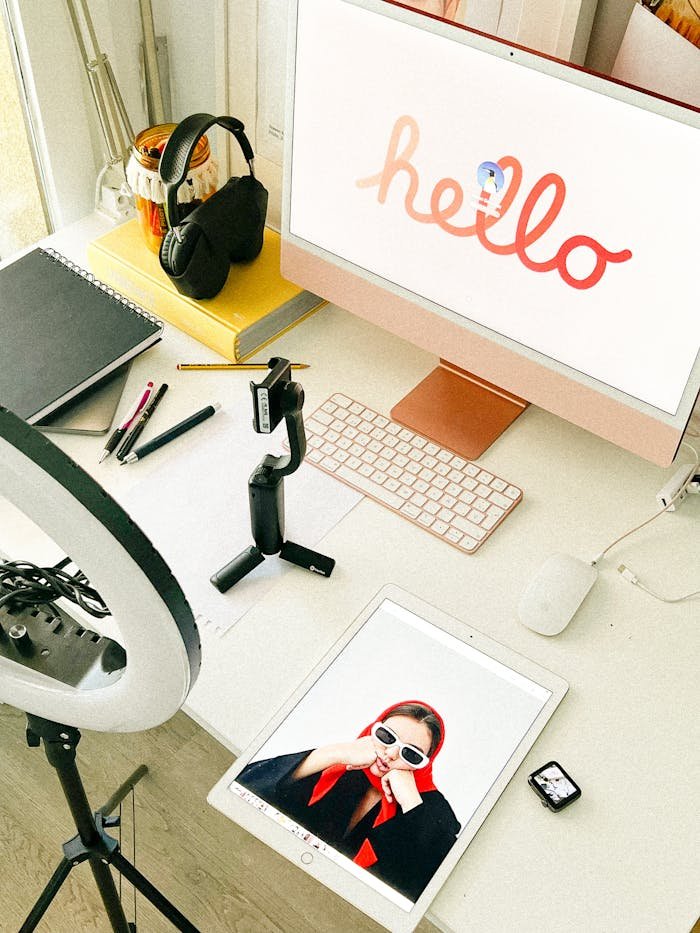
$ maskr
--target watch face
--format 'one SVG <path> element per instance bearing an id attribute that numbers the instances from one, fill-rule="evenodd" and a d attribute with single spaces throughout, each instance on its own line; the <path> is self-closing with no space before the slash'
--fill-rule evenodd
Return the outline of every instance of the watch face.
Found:
<path id="1" fill-rule="evenodd" d="M 555 811 L 562 809 L 576 799 L 581 796 L 581 790 L 572 779 L 557 762 L 551 761 L 529 776 L 528 782 L 539 795 L 549 808 Z"/>

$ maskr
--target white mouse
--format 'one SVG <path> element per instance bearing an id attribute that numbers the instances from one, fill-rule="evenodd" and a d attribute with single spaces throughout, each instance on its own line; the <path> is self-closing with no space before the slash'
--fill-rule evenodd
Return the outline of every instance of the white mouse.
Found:
<path id="1" fill-rule="evenodd" d="M 556 635 L 563 631 L 572 619 L 598 577 L 597 568 L 586 562 L 565 554 L 553 554 L 543 565 L 522 594 L 518 607 L 518 615 L 521 622 L 534 631 L 547 636 Z"/>

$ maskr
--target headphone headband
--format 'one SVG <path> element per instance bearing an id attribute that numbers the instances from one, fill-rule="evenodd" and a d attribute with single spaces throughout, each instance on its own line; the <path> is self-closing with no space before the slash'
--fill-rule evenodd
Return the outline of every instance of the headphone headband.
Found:
<path id="1" fill-rule="evenodd" d="M 217 124 L 231 132 L 239 143 L 251 175 L 254 177 L 254 154 L 251 145 L 244 132 L 244 124 L 235 117 L 225 115 L 217 117 L 207 113 L 199 113 L 188 116 L 180 122 L 171 135 L 162 153 L 159 166 L 159 173 L 165 189 L 165 211 L 168 225 L 171 229 L 178 223 L 177 191 L 186 178 L 192 154 L 201 136 L 212 126 Z"/>

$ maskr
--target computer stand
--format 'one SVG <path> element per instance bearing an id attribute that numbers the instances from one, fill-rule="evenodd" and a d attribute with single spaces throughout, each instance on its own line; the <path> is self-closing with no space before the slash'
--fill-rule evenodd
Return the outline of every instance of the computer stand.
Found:
<path id="1" fill-rule="evenodd" d="M 106 828 L 118 825 L 119 818 L 108 816 L 146 772 L 146 767 L 139 768 L 110 799 L 105 806 L 93 814 L 90 808 L 76 763 L 76 747 L 81 737 L 79 730 L 28 714 L 27 743 L 33 747 L 38 747 L 42 739 L 48 761 L 56 771 L 78 832 L 76 836 L 63 845 L 64 856 L 20 929 L 19 933 L 33 933 L 73 868 L 87 860 L 91 869 L 114 933 L 136 933 L 136 925 L 127 921 L 110 868 L 114 867 L 177 929 L 186 933 L 199 932 L 120 852 L 118 842 L 106 833 Z"/>
<path id="2" fill-rule="evenodd" d="M 440 358 L 440 365 L 390 410 L 392 418 L 401 424 L 470 460 L 477 459 L 528 406 L 526 401 Z"/>
<path id="3" fill-rule="evenodd" d="M 285 388 L 282 401 L 290 451 L 288 456 L 266 455 L 250 477 L 248 484 L 250 515 L 254 545 L 247 548 L 210 578 L 212 584 L 223 594 L 264 561 L 266 556 L 277 555 L 288 562 L 328 578 L 336 565 L 333 559 L 284 539 L 284 477 L 295 472 L 302 463 L 306 449 L 306 441 L 301 411 L 304 397 L 301 385 L 289 382 Z"/>

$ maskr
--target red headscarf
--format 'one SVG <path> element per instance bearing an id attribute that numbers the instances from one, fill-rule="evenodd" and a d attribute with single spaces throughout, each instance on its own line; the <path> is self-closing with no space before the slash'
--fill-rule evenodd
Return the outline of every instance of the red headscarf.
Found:
<path id="1" fill-rule="evenodd" d="M 408 700 L 394 704 L 385 710 L 364 729 L 357 738 L 368 736 L 375 722 L 383 722 L 393 714 L 397 708 L 407 705 L 420 705 L 434 714 L 440 725 L 441 736 L 436 747 L 429 757 L 429 763 L 424 767 L 413 772 L 418 792 L 423 793 L 436 789 L 432 776 L 432 765 L 444 742 L 445 731 L 443 719 L 431 705 L 419 700 Z M 346 765 L 336 763 L 322 772 L 314 788 L 308 805 L 311 806 L 327 794 L 347 770 Z M 394 817 L 397 811 L 397 804 L 394 798 L 390 803 L 384 794 L 380 777 L 372 773 L 368 767 L 363 770 L 369 781 L 381 794 L 381 807 L 373 825 L 375 827 Z M 368 839 L 365 839 L 352 861 L 366 869 L 377 861 L 377 857 Z"/>

